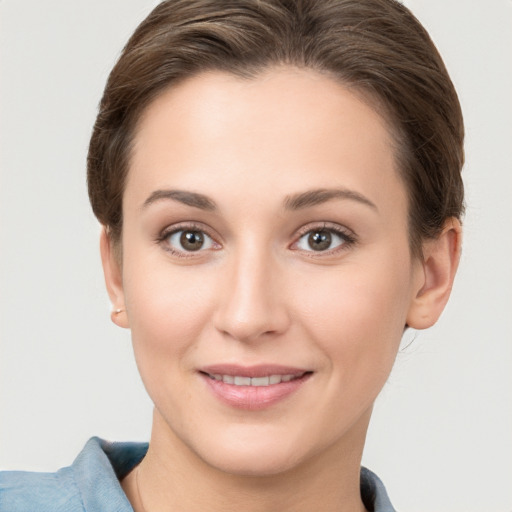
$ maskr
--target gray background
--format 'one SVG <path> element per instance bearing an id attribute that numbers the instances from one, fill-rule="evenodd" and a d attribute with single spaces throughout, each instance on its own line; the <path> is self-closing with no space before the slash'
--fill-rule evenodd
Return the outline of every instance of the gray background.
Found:
<path id="1" fill-rule="evenodd" d="M 156 2 L 147 0 L 4 0 L 0 2 L 0 63 L 1 67 L 0 142 L 0 468 L 50 470 L 69 464 L 91 434 L 117 440 L 148 439 L 151 409 L 132 360 L 129 333 L 113 326 L 109 319 L 110 306 L 104 290 L 98 251 L 98 226 L 89 209 L 85 185 L 85 155 L 97 105 L 108 72 L 129 34 Z M 363 462 L 382 477 L 397 508 L 408 512 L 512 511 L 512 210 L 510 198 L 512 194 L 512 2 L 508 0 L 410 0 L 406 2 L 431 33 L 445 59 L 461 98 L 467 126 L 467 163 L 464 171 L 468 202 L 463 258 L 451 301 L 437 327 L 417 334 L 415 341 L 399 355 L 393 374 L 377 403 Z"/>

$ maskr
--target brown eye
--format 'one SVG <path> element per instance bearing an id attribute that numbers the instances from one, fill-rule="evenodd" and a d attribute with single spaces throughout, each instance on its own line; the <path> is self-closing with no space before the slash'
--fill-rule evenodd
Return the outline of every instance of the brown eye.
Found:
<path id="1" fill-rule="evenodd" d="M 323 231 L 315 231 L 311 232 L 308 236 L 308 243 L 309 247 L 315 251 L 323 251 L 329 249 L 332 242 L 332 236 L 330 232 L 322 230 Z"/>
<path id="2" fill-rule="evenodd" d="M 174 250 L 178 252 L 196 252 L 213 248 L 214 244 L 213 240 L 206 234 L 200 230 L 188 229 L 182 229 L 170 234 L 166 239 L 169 246 Z"/>
<path id="3" fill-rule="evenodd" d="M 202 248 L 204 244 L 204 238 L 202 233 L 197 231 L 183 231 L 180 237 L 180 243 L 183 248 L 188 251 L 196 251 Z"/>
<path id="4" fill-rule="evenodd" d="M 335 249 L 345 245 L 349 246 L 354 240 L 347 234 L 335 229 L 320 228 L 310 230 L 300 237 L 294 246 L 298 249 L 309 252 L 323 252 Z"/>

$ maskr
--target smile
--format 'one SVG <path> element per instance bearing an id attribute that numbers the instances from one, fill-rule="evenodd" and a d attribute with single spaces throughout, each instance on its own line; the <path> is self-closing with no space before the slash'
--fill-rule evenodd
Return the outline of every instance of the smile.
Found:
<path id="1" fill-rule="evenodd" d="M 232 384 L 236 386 L 268 386 L 292 381 L 292 380 L 300 378 L 305 375 L 305 373 L 301 375 L 288 374 L 282 375 L 277 374 L 268 376 L 258 377 L 239 376 L 215 374 L 207 374 L 210 378 L 217 381 L 221 381 L 227 384 Z"/>
<path id="2" fill-rule="evenodd" d="M 235 365 L 216 365 L 200 369 L 199 373 L 215 398 L 225 405 L 237 409 L 243 409 L 253 411 L 263 410 L 269 408 L 295 394 L 309 379 L 313 375 L 314 371 L 278 365 L 262 365 L 247 367 Z"/>

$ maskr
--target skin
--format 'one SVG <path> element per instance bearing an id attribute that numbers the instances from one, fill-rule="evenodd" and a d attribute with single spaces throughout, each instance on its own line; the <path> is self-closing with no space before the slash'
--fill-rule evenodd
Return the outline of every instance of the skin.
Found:
<path id="1" fill-rule="evenodd" d="M 305 510 L 340 511 L 364 511 L 359 492 L 359 467 L 372 405 L 390 373 L 405 326 L 421 329 L 432 325 L 441 314 L 450 292 L 459 257 L 460 224 L 449 218 L 440 237 L 424 244 L 424 260 L 414 259 L 409 251 L 407 193 L 398 173 L 389 126 L 367 102 L 331 79 L 308 70 L 279 67 L 248 81 L 218 71 L 199 75 L 165 91 L 148 108 L 139 122 L 123 203 L 122 263 L 104 231 L 100 242 L 107 286 L 114 307 L 125 311 L 112 317 L 118 325 L 131 329 L 135 356 L 144 384 L 155 406 L 149 454 L 122 484 L 136 511 L 185 510 L 236 511 Z M 222 403 L 208 388 L 198 369 L 219 362 L 246 365 L 273 363 L 308 369 L 313 374 L 293 395 L 260 411 L 241 410 Z M 179 242 L 181 234 L 167 236 L 178 229 L 204 230 L 206 243 L 201 250 L 186 252 Z M 327 250 L 314 251 L 308 243 L 308 234 L 321 230 L 340 230 Z M 315 204 L 293 205 L 291 197 L 318 189 L 344 191 L 318 198 Z M 190 197 L 160 191 L 188 191 L 207 196 L 216 209 L 190 205 Z"/>

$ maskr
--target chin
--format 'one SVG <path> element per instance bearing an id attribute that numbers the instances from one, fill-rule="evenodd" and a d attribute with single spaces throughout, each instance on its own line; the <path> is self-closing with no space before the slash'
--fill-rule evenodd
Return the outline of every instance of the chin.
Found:
<path id="1" fill-rule="evenodd" d="M 304 460 L 308 459 L 307 443 L 303 439 L 299 441 L 297 436 L 290 432 L 269 431 L 266 429 L 243 428 L 230 434 L 213 436 L 208 442 L 194 447 L 197 455 L 207 464 L 225 473 L 240 476 L 255 476 L 260 477 L 271 476 L 286 472 L 300 465 Z M 213 438 L 214 444 L 209 443 Z"/>
<path id="2" fill-rule="evenodd" d="M 234 476 L 259 477 L 273 476 L 284 473 L 293 469 L 300 465 L 301 458 L 294 455 L 283 453 L 276 453 L 276 450 L 250 450 L 238 451 L 228 450 L 221 454 L 214 454 L 210 457 L 202 459 L 208 464 L 218 470 Z"/>

